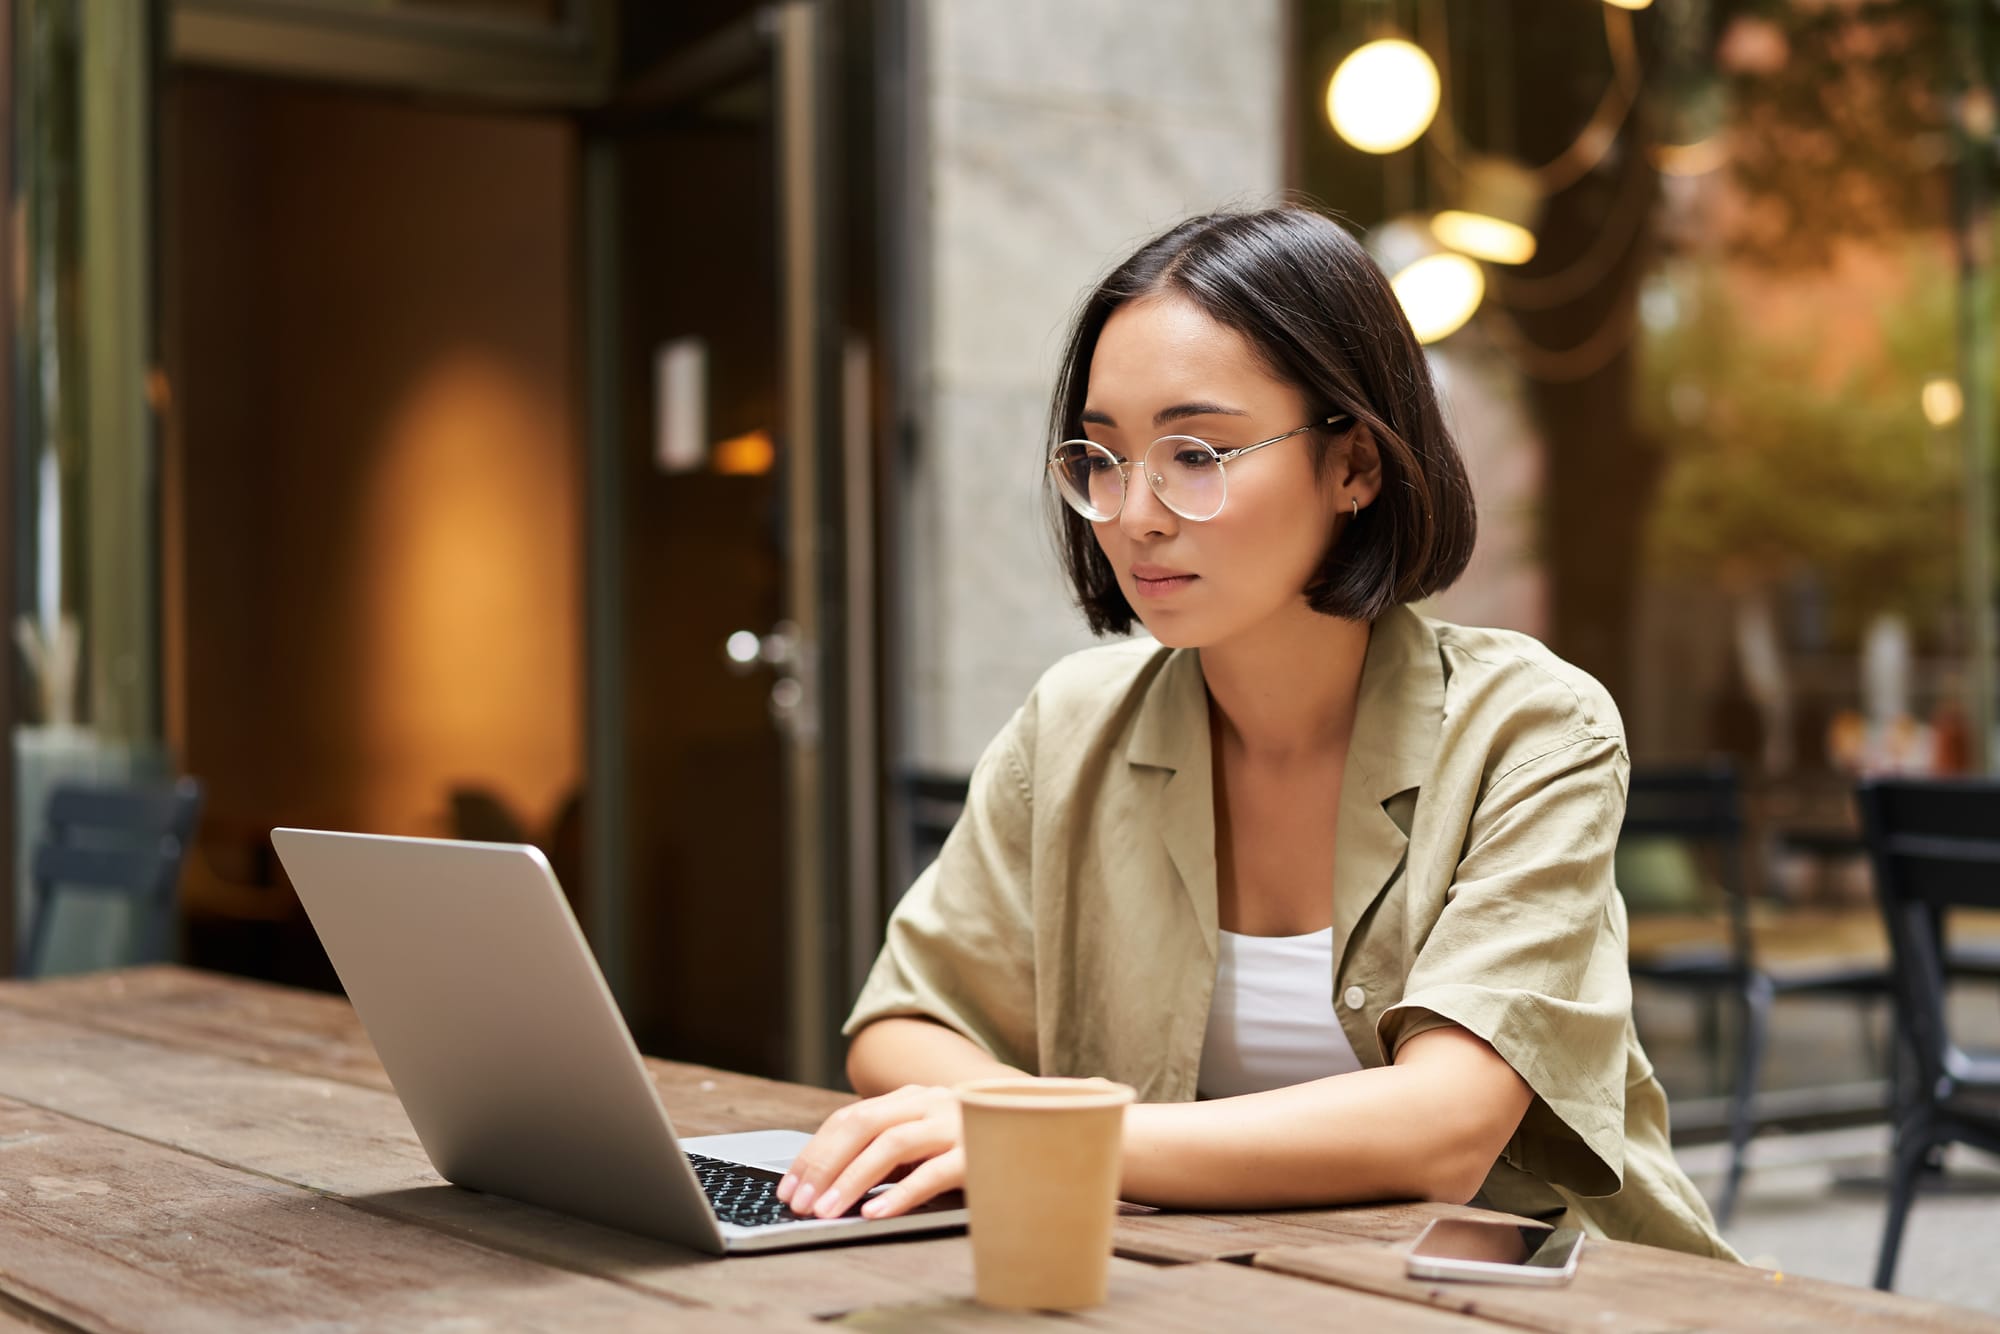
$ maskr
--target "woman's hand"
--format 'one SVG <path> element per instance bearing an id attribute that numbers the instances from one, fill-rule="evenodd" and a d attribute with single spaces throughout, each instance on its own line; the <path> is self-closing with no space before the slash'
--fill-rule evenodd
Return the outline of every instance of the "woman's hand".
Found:
<path id="1" fill-rule="evenodd" d="M 798 1215 L 831 1218 L 839 1216 L 901 1166 L 915 1165 L 902 1179 L 865 1203 L 861 1213 L 870 1218 L 894 1217 L 964 1183 L 965 1168 L 958 1100 L 950 1088 L 914 1084 L 837 1109 L 798 1155 L 775 1191 Z"/>

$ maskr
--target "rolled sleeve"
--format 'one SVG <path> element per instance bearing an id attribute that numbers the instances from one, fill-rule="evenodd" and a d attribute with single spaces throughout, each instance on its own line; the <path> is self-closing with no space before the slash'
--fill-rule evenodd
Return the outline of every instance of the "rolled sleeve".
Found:
<path id="1" fill-rule="evenodd" d="M 1504 1155 L 1515 1167 L 1582 1196 L 1612 1195 L 1622 1186 L 1630 983 L 1612 868 L 1629 767 L 1622 741 L 1616 734 L 1573 738 L 1497 778 L 1475 812 L 1447 903 L 1414 960 L 1400 1001 L 1380 1015 L 1377 1033 L 1390 1060 L 1401 1043 L 1429 1029 L 1453 1023 L 1486 1040 L 1532 1089 L 1534 1100 Z"/>
<path id="2" fill-rule="evenodd" d="M 992 742 L 973 771 L 965 809 L 934 862 L 918 878 L 894 910 L 881 951 L 842 1031 L 849 1038 L 878 1019 L 899 1016 L 925 1017 L 956 1030 L 1000 1061 L 1033 1072 L 1037 1052 L 1030 885 L 1032 805 L 1024 753 L 1024 734 L 1033 724 L 1030 710 L 1022 710 Z"/>

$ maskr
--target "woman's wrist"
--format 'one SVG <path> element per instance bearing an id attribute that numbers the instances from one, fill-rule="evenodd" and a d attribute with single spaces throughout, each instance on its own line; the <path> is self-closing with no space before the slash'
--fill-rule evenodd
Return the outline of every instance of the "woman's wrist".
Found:
<path id="1" fill-rule="evenodd" d="M 1161 1196 L 1161 1163 L 1172 1161 L 1171 1143 L 1193 1104 L 1167 1103 L 1134 1103 L 1126 1109 L 1121 1156 L 1121 1198 L 1137 1203 L 1151 1203 Z"/>
<path id="2" fill-rule="evenodd" d="M 879 1095 L 911 1083 L 948 1086 L 970 1079 L 1020 1074 L 956 1031 L 934 1021 L 916 1016 L 895 1016 L 875 1021 L 856 1034 L 850 1045 L 847 1066 L 850 1084 L 863 1096 Z"/>

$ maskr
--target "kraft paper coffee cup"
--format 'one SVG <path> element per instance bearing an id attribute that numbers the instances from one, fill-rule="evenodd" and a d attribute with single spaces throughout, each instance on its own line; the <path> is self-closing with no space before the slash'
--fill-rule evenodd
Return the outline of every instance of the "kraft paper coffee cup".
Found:
<path id="1" fill-rule="evenodd" d="M 1136 1095 L 1132 1087 L 1103 1080 L 1019 1077 L 968 1082 L 955 1088 L 961 1107 L 976 1298 L 981 1304 L 1008 1309 L 1072 1310 L 1099 1304 L 1105 1299 L 1120 1176 L 1124 1114 Z"/>

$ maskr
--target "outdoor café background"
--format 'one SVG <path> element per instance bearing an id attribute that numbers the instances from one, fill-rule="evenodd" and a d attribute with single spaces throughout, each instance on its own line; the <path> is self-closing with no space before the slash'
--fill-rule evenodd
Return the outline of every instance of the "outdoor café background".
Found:
<path id="1" fill-rule="evenodd" d="M 5 930 L 22 929 L 24 860 L 54 782 L 187 771 L 205 784 L 206 814 L 183 878 L 183 958 L 295 982 L 330 981 L 264 840 L 276 823 L 541 841 L 648 1050 L 740 1068 L 829 1078 L 835 1026 L 913 862 L 921 774 L 962 774 L 1050 660 L 1085 643 L 1041 527 L 1045 397 L 1063 323 L 1079 293 L 1136 239 L 1193 210 L 1304 196 L 1365 234 L 1425 335 L 1482 505 L 1481 547 L 1465 579 L 1426 611 L 1535 633 L 1612 688 L 1639 766 L 1732 755 L 1751 779 L 1757 835 L 1840 823 L 1854 774 L 1983 767 L 1993 721 L 1990 19 L 1947 0 L 1296 0 L 839 0 L 781 5 L 583 1 L 14 0 L 3 5 L 8 233 L 2 580 L 10 599 L 0 849 L 17 868 Z M 1857 866 L 1761 856 L 1752 879 L 1777 897 L 1865 897 Z M 1622 867 L 1626 892 L 1666 903 L 1694 892 L 1698 867 L 1666 855 Z M 64 967 L 115 959 L 117 923 L 76 916 Z M 1371 40 L 1387 73 L 1341 109 L 1333 72 Z"/>

